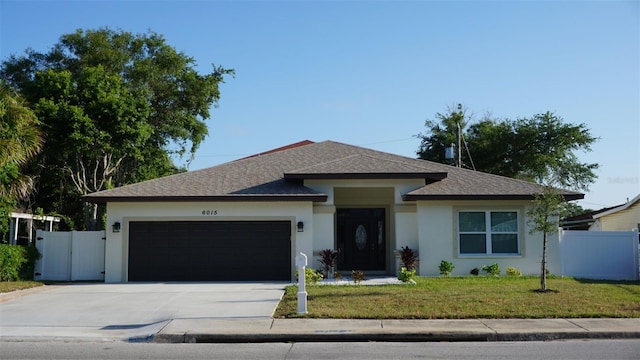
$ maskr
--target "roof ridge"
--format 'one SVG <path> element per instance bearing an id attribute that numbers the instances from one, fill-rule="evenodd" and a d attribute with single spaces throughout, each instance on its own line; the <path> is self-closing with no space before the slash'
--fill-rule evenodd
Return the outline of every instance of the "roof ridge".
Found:
<path id="1" fill-rule="evenodd" d="M 300 147 L 308 145 L 315 144 L 316 143 L 312 141 L 308 139 L 304 140 L 293 143 L 272 149 L 261 152 L 238 159 L 234 160 L 235 161 L 236 161 L 262 156 L 279 152 Z"/>
<path id="2" fill-rule="evenodd" d="M 368 157 L 374 159 L 380 159 L 386 161 L 397 163 L 415 168 L 424 171 L 432 172 L 434 171 L 424 169 L 423 167 L 413 164 L 413 161 L 404 161 L 405 157 L 402 157 L 402 159 L 399 159 L 395 158 L 395 153 L 390 155 L 394 155 L 394 157 L 384 158 L 381 156 L 374 156 L 367 154 L 359 154 L 362 156 Z M 414 160 L 425 161 L 426 163 L 426 160 L 416 159 L 412 159 L 407 157 L 406 159 L 410 160 Z"/>
<path id="3" fill-rule="evenodd" d="M 360 156 L 360 154 L 352 154 L 347 156 L 346 156 L 319 163 L 317 163 L 313 165 L 301 168 L 288 171 L 286 172 L 298 172 L 307 169 L 329 164 L 334 163 L 358 156 Z"/>

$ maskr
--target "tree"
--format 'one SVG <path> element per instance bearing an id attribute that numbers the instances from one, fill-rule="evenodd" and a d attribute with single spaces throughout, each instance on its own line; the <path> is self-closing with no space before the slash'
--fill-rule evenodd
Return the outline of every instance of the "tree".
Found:
<path id="1" fill-rule="evenodd" d="M 464 137 L 468 146 L 468 152 L 464 152 L 462 164 L 474 163 L 476 170 L 504 176 L 528 180 L 541 184 L 541 191 L 533 196 L 532 204 L 527 213 L 532 233 L 542 232 L 543 238 L 543 247 L 541 264 L 540 291 L 547 291 L 546 281 L 548 236 L 558 231 L 560 219 L 576 209 L 574 205 L 567 203 L 560 189 L 587 190 L 596 177 L 594 170 L 598 168 L 597 164 L 581 163 L 576 156 L 575 151 L 591 151 L 590 147 L 597 139 L 591 135 L 584 124 L 576 125 L 562 123 L 563 119 L 550 112 L 546 112 L 529 118 L 521 118 L 515 121 L 507 120 L 498 122 L 487 118 L 468 127 L 465 131 Z M 462 126 L 466 123 L 452 113 L 447 117 L 437 116 L 443 124 L 444 129 L 431 122 L 426 122 L 431 131 L 426 135 L 421 135 L 422 143 L 417 153 L 420 158 L 438 161 L 444 145 L 452 138 L 452 119 Z"/>
<path id="2" fill-rule="evenodd" d="M 42 147 L 42 139 L 36 115 L 27 107 L 22 97 L 12 91 L 4 82 L 0 82 L 0 238 L 8 232 L 10 213 L 24 197 L 28 196 L 32 187 L 32 178 L 23 173 L 23 167 Z"/>
<path id="3" fill-rule="evenodd" d="M 465 128 L 463 136 L 469 151 L 462 152 L 462 165 L 474 164 L 476 170 L 509 177 L 523 179 L 540 183 L 544 180 L 548 169 L 553 168 L 564 173 L 559 178 L 559 186 L 572 187 L 577 181 L 588 185 L 596 179 L 594 171 L 599 165 L 590 163 L 581 163 L 576 156 L 577 151 L 591 151 L 591 145 L 598 139 L 592 136 L 584 124 L 576 125 L 564 123 L 562 118 L 547 112 L 528 118 L 521 118 L 515 121 L 511 120 L 498 121 L 487 118 Z M 457 120 L 452 113 L 447 117 L 437 116 L 445 127 L 441 127 L 428 120 L 429 133 L 419 135 L 422 141 L 417 153 L 420 158 L 444 163 L 448 163 L 444 158 L 444 149 L 455 137 L 455 128 L 451 125 L 451 121 L 457 121 L 464 128 L 468 122 Z"/>
<path id="4" fill-rule="evenodd" d="M 567 215 L 569 210 L 568 204 L 560 193 L 558 189 L 549 184 L 545 184 L 543 190 L 539 193 L 534 195 L 532 206 L 528 209 L 527 214 L 531 234 L 541 232 L 543 236 L 543 245 L 541 262 L 540 283 L 539 292 L 547 292 L 547 258 L 548 236 L 558 232 L 559 224 L 559 220 Z"/>
<path id="5" fill-rule="evenodd" d="M 139 120 L 148 117 L 148 105 L 134 96 L 127 90 L 119 76 L 106 73 L 101 65 L 94 67 L 88 67 L 74 78 L 72 73 L 66 70 L 56 71 L 51 69 L 36 73 L 35 79 L 39 85 L 38 90 L 43 92 L 34 108 L 40 119 L 45 119 L 49 129 L 47 147 L 51 149 L 64 149 L 57 154 L 47 154 L 62 176 L 68 178 L 75 188 L 75 193 L 81 196 L 110 187 L 122 161 L 128 157 L 135 159 L 141 158 L 138 144 L 145 144 L 153 130 L 149 124 Z M 88 228 L 95 228 L 98 215 L 97 204 L 86 204 L 84 209 Z"/>
<path id="6" fill-rule="evenodd" d="M 19 89 L 32 106 L 47 136 L 44 151 L 29 166 L 36 180 L 35 202 L 46 211 L 73 215 L 74 221 L 92 229 L 101 216 L 95 206 L 82 206 L 79 198 L 87 193 L 183 171 L 182 167 L 175 165 L 172 158 L 186 156 L 188 163 L 208 132 L 205 120 L 210 117 L 210 105 L 216 105 L 220 96 L 219 85 L 226 75 L 233 75 L 233 71 L 214 65 L 211 73 L 202 76 L 195 69 L 195 60 L 167 45 L 164 38 L 156 33 L 135 34 L 105 29 L 81 31 L 64 35 L 47 54 L 29 50 L 21 57 L 12 56 L 1 64 L 0 73 L 14 88 Z"/>

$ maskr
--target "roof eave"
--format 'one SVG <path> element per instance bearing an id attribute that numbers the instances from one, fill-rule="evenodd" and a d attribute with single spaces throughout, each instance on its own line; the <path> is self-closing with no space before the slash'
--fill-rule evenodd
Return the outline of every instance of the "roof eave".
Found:
<path id="1" fill-rule="evenodd" d="M 453 194 L 449 195 L 437 194 L 406 194 L 402 196 L 404 201 L 433 200 L 534 200 L 534 194 L 460 194 Z M 566 201 L 578 200 L 584 198 L 584 194 L 573 193 L 571 194 L 562 194 Z"/>
<path id="2" fill-rule="evenodd" d="M 593 215 L 594 220 L 595 219 L 615 213 L 627 209 L 637 202 L 640 201 L 640 194 L 633 199 L 624 204 L 614 207 L 606 211 L 596 214 Z"/>

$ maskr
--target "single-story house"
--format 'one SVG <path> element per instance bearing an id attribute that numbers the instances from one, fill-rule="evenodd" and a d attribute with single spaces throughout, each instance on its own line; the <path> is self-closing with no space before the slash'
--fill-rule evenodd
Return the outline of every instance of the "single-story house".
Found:
<path id="1" fill-rule="evenodd" d="M 627 231 L 640 228 L 640 194 L 626 203 L 601 209 L 572 217 L 564 219 L 561 223 L 562 227 L 567 230 L 611 231 Z"/>
<path id="2" fill-rule="evenodd" d="M 339 250 L 338 271 L 349 274 L 354 269 L 373 275 L 395 275 L 399 267 L 398 250 L 406 246 L 419 253 L 419 275 L 438 275 L 440 260 L 452 261 L 455 266 L 454 274 L 468 274 L 471 269 L 496 262 L 503 268 L 514 265 L 524 273 L 539 274 L 542 251 L 542 234 L 530 234 L 526 213 L 534 194 L 540 192 L 540 186 L 529 182 L 396 155 L 332 141 L 317 142 L 305 141 L 205 169 L 187 172 L 90 194 L 85 197 L 85 201 L 107 204 L 107 220 L 105 263 L 105 282 L 154 281 L 198 281 L 293 280 L 295 269 L 295 256 L 301 252 L 308 255 L 310 267 L 320 268 L 317 253 L 323 249 Z M 549 243 L 549 269 L 553 274 L 561 271 L 557 237 Z M 584 194 L 564 190 L 566 200 L 582 199 Z"/>
<path id="3" fill-rule="evenodd" d="M 593 216 L 594 224 L 590 226 L 590 230 L 613 231 L 628 231 L 640 227 L 640 194 L 633 199 L 624 204 L 618 206 L 614 208 L 597 214 Z"/>

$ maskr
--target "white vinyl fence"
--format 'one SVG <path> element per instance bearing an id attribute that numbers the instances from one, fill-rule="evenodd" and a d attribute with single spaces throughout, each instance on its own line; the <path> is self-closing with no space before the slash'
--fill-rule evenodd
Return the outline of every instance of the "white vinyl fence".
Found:
<path id="1" fill-rule="evenodd" d="M 36 235 L 36 246 L 42 256 L 36 263 L 34 279 L 40 280 L 75 281 L 104 280 L 105 240 L 105 231 L 90 231 L 52 232 L 37 230 Z"/>
<path id="2" fill-rule="evenodd" d="M 572 231 L 560 230 L 560 246 L 562 275 L 578 278 L 612 280 L 639 280 L 639 270 L 638 229 L 631 231 Z"/>

